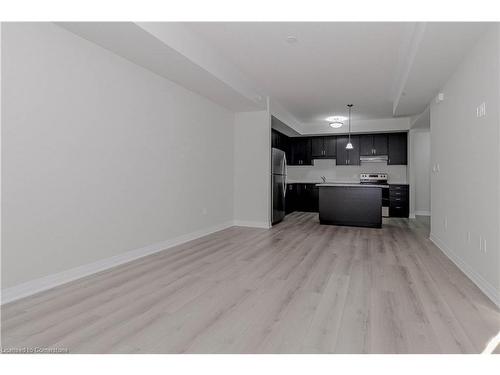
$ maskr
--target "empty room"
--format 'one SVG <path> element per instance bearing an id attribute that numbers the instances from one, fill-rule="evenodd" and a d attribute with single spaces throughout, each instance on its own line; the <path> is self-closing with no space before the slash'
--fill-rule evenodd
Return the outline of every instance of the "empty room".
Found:
<path id="1" fill-rule="evenodd" d="M 461 354 L 500 353 L 500 23 L 494 22 L 381 21 L 322 22 L 159 21 L 118 21 L 1 22 L 1 347 L 4 354 Z"/>

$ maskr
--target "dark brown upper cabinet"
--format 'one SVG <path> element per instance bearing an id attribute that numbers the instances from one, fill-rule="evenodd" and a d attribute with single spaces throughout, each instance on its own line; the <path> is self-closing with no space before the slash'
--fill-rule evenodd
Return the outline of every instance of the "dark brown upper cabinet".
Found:
<path id="1" fill-rule="evenodd" d="M 291 155 L 289 165 L 312 165 L 311 150 L 311 138 L 303 137 L 297 137 L 291 139 Z"/>
<path id="2" fill-rule="evenodd" d="M 360 136 L 351 136 L 351 142 L 353 146 L 353 149 L 349 150 L 346 149 L 349 137 L 347 136 L 337 136 L 336 143 L 336 165 L 360 165 Z"/>
<path id="3" fill-rule="evenodd" d="M 369 135 L 371 134 L 360 135 L 360 156 L 379 156 L 388 154 L 388 138 L 386 134 L 377 134 Z"/>
<path id="4" fill-rule="evenodd" d="M 313 159 L 331 159 L 336 158 L 336 137 L 332 136 L 327 137 L 311 137 L 311 155 Z"/>
<path id="5" fill-rule="evenodd" d="M 388 165 L 407 165 L 407 133 L 393 133 L 388 135 Z"/>

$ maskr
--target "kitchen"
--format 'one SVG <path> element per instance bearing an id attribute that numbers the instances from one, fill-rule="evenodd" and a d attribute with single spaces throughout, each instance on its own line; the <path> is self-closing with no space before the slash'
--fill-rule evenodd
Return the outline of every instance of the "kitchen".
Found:
<path id="1" fill-rule="evenodd" d="M 322 224 L 348 225 L 381 228 L 383 217 L 409 218 L 409 186 L 407 182 L 408 146 L 408 132 L 348 134 L 322 136 L 290 137 L 276 129 L 286 132 L 286 124 L 273 116 L 271 141 L 273 162 L 273 175 L 284 174 L 285 178 L 273 183 L 273 224 L 280 222 L 286 215 L 296 211 L 311 212 L 319 212 L 319 219 Z M 351 149 L 346 148 L 348 144 L 352 145 Z"/>

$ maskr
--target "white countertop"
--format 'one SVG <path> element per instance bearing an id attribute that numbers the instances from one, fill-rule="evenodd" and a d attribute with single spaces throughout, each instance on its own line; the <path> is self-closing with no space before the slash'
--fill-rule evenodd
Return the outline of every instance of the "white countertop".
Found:
<path id="1" fill-rule="evenodd" d="M 316 186 L 323 187 L 370 187 L 385 188 L 389 188 L 389 185 L 373 184 L 368 184 L 354 183 L 350 182 L 352 183 L 322 183 L 316 184 Z"/>
<path id="2" fill-rule="evenodd" d="M 324 182 L 321 180 L 300 180 L 302 181 L 294 180 L 289 180 L 287 179 L 286 183 L 289 184 L 299 183 L 300 184 L 321 184 L 325 183 L 330 184 L 330 183 L 335 184 L 359 184 L 359 182 L 353 181 L 328 181 Z"/>

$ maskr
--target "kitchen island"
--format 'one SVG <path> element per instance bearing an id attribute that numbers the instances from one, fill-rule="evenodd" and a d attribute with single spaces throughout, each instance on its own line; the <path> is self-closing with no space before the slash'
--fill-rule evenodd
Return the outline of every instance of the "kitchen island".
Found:
<path id="1" fill-rule="evenodd" d="M 381 228 L 382 224 L 382 189 L 389 187 L 384 185 L 349 183 L 323 183 L 315 185 L 319 187 L 319 218 L 321 224 Z"/>

